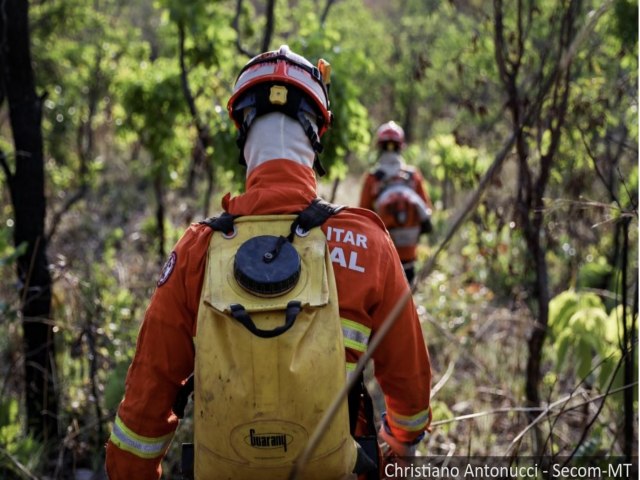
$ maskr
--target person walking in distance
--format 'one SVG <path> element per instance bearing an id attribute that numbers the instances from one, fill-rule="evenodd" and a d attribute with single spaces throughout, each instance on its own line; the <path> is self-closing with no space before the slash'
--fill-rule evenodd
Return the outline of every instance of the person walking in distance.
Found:
<path id="1" fill-rule="evenodd" d="M 423 177 L 419 170 L 406 164 L 401 154 L 405 146 L 405 137 L 404 130 L 392 120 L 381 125 L 376 132 L 376 143 L 378 154 L 378 160 L 373 170 L 365 176 L 360 198 L 360 207 L 374 211 L 380 216 L 391 236 L 398 253 L 409 284 L 412 284 L 415 276 L 415 265 L 417 257 L 417 248 L 421 234 L 429 234 L 432 230 L 431 217 L 433 206 L 425 185 Z"/>

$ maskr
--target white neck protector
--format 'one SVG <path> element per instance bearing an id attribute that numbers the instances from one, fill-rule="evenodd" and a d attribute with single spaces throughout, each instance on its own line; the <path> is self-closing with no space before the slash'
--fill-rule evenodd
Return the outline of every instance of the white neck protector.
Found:
<path id="1" fill-rule="evenodd" d="M 389 151 L 385 151 L 381 153 L 378 162 L 378 168 L 383 171 L 387 178 L 395 176 L 397 174 L 404 164 L 403 160 L 401 156 L 398 152 Z"/>
<path id="2" fill-rule="evenodd" d="M 286 159 L 308 167 L 313 168 L 315 153 L 308 138 L 299 122 L 282 113 L 272 112 L 256 118 L 251 124 L 244 147 L 244 155 L 247 166 L 247 178 L 253 169 L 271 160 L 278 159 Z"/>

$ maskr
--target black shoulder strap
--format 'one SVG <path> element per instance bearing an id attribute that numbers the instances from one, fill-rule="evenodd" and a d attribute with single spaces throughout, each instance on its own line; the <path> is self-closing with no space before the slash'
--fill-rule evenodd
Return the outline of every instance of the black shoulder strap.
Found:
<path id="1" fill-rule="evenodd" d="M 211 217 L 198 223 L 208 226 L 215 231 L 219 231 L 225 233 L 229 233 L 233 231 L 234 221 L 238 216 L 234 215 L 224 212 L 220 216 L 216 217 Z"/>
<path id="2" fill-rule="evenodd" d="M 345 206 L 330 203 L 320 198 L 315 198 L 298 216 L 291 225 L 291 234 L 295 233 L 296 228 L 299 227 L 304 231 L 308 231 L 323 224 L 329 218 L 345 208 Z M 209 218 L 198 223 L 208 226 L 215 231 L 226 233 L 232 232 L 234 222 L 238 215 L 233 215 L 227 212 L 223 212 L 220 216 Z"/>
<path id="3" fill-rule="evenodd" d="M 386 175 L 385 173 L 382 169 L 378 169 L 373 172 L 373 176 L 377 179 L 376 180 L 380 181 L 384 179 Z"/>
<path id="4" fill-rule="evenodd" d="M 298 228 L 304 231 L 308 231 L 323 224 L 327 219 L 336 214 L 345 208 L 344 206 L 332 204 L 320 198 L 317 198 L 312 201 L 310 205 L 303 210 L 294 221 L 291 226 L 291 232 L 289 236 L 291 242 Z"/>

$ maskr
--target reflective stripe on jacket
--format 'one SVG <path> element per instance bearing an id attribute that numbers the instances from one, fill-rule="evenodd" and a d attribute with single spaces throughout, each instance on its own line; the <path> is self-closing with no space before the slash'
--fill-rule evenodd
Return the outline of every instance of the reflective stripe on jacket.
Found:
<path id="1" fill-rule="evenodd" d="M 121 449 L 129 452 L 138 457 L 146 459 L 156 458 L 162 456 L 165 452 L 173 436 L 173 432 L 160 437 L 147 437 L 137 434 L 126 426 L 119 416 L 116 417 L 110 438 L 110 441 Z"/>

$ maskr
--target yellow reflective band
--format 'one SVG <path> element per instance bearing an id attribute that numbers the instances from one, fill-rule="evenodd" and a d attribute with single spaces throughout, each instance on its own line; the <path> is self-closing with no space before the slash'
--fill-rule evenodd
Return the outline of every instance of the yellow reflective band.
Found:
<path id="1" fill-rule="evenodd" d="M 137 434 L 129 429 L 122 421 L 117 415 L 110 438 L 111 442 L 119 448 L 129 452 L 139 457 L 146 459 L 155 458 L 163 454 L 171 440 L 174 434 L 172 433 L 159 437 L 145 437 Z"/>
<path id="2" fill-rule="evenodd" d="M 365 352 L 366 350 L 366 345 L 364 345 L 355 341 L 348 339 L 345 335 L 344 342 L 345 347 L 361 352 Z"/>
<path id="3" fill-rule="evenodd" d="M 357 365 L 356 363 L 346 362 L 346 378 L 347 382 L 349 381 L 351 377 L 354 373 Z"/>
<path id="4" fill-rule="evenodd" d="M 342 318 L 341 320 L 345 347 L 361 352 L 366 351 L 371 331 L 368 327 L 350 320 Z"/>
<path id="5" fill-rule="evenodd" d="M 429 421 L 430 415 L 430 409 L 426 409 L 412 416 L 401 415 L 391 411 L 387 411 L 387 419 L 390 425 L 408 431 L 423 431 L 426 427 Z"/>

